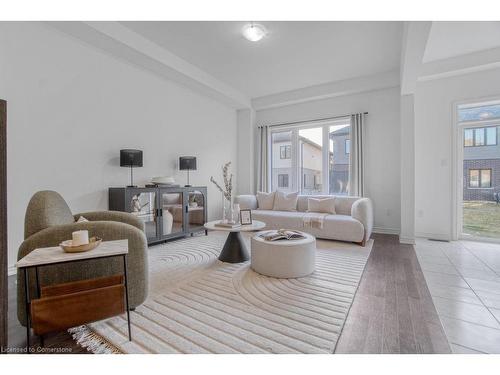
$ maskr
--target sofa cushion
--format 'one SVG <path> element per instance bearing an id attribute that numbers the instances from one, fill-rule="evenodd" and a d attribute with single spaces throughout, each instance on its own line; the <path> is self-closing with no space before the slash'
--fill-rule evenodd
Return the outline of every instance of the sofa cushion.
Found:
<path id="1" fill-rule="evenodd" d="M 275 195 L 274 201 L 273 210 L 278 211 L 297 211 L 297 204 L 298 192 L 290 193 L 287 194 L 278 190 Z"/>
<path id="2" fill-rule="evenodd" d="M 335 209 L 337 214 L 347 215 L 351 215 L 351 209 L 354 202 L 360 199 L 360 197 L 350 196 L 343 196 L 335 195 Z M 298 195 L 297 210 L 298 211 L 306 212 L 308 208 L 308 198 L 312 198 L 321 199 L 332 197 L 332 195 Z"/>
<path id="3" fill-rule="evenodd" d="M 266 229 L 293 229 L 303 231 L 311 234 L 318 238 L 339 240 L 342 241 L 361 242 L 364 237 L 364 227 L 362 223 L 348 215 L 326 215 L 324 219 L 322 229 L 305 227 L 303 223 L 304 212 L 299 212 L 264 210 L 257 210 L 252 212 L 253 219 L 266 222 Z"/>
<path id="4" fill-rule="evenodd" d="M 304 213 L 295 211 L 284 211 L 264 210 L 260 210 L 252 211 L 252 219 L 263 221 L 266 225 L 266 229 L 297 229 L 302 227 Z"/>
<path id="5" fill-rule="evenodd" d="M 308 198 L 308 212 L 326 213 L 331 214 L 336 214 L 335 205 L 335 197 L 330 197 L 328 198 L 321 198 L 323 199 L 315 198 Z"/>
<path id="6" fill-rule="evenodd" d="M 261 210 L 272 210 L 274 205 L 275 193 L 275 192 L 268 193 L 262 192 L 258 192 L 257 195 L 258 209 Z"/>

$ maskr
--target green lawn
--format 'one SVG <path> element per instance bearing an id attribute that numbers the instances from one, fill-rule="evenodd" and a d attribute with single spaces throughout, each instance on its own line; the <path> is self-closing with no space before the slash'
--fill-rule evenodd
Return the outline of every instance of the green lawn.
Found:
<path id="1" fill-rule="evenodd" d="M 494 202 L 486 201 L 464 201 L 463 206 L 463 233 L 479 237 L 500 238 L 500 205 L 498 205 Z"/>

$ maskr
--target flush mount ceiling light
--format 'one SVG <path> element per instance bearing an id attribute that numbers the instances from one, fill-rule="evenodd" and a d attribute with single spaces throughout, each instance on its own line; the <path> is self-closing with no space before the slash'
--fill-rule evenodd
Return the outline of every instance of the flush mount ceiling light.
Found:
<path id="1" fill-rule="evenodd" d="M 256 42 L 260 40 L 264 37 L 266 36 L 267 32 L 266 28 L 259 24 L 251 23 L 244 26 L 242 32 L 244 37 L 248 40 L 254 42 Z"/>

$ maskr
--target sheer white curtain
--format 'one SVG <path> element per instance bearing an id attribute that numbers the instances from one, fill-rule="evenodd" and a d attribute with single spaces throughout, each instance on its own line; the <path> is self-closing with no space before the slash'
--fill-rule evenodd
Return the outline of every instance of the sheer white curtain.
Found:
<path id="1" fill-rule="evenodd" d="M 364 196 L 364 131 L 365 115 L 361 112 L 356 114 L 352 114 L 350 123 L 351 132 L 350 164 L 349 195 L 356 196 Z"/>
<path id="2" fill-rule="evenodd" d="M 260 126 L 259 129 L 259 138 L 258 143 L 259 147 L 258 152 L 258 166 L 257 187 L 257 191 L 268 192 L 269 186 L 269 164 L 268 166 L 269 152 L 268 148 L 269 146 L 269 138 L 268 126 Z"/>

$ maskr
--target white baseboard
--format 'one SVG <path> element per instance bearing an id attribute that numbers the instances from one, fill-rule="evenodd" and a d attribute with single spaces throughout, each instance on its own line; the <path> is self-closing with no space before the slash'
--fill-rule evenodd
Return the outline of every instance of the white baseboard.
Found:
<path id="1" fill-rule="evenodd" d="M 8 268 L 8 276 L 16 275 L 17 273 L 17 268 L 15 266 L 11 266 L 9 267 Z"/>
<path id="2" fill-rule="evenodd" d="M 451 241 L 450 235 L 444 234 L 430 233 L 422 232 L 418 232 L 415 234 L 417 238 L 418 237 L 422 238 L 439 240 L 444 241 Z"/>
<path id="3" fill-rule="evenodd" d="M 400 233 L 400 229 L 394 228 L 376 227 L 374 227 L 372 231 L 373 233 L 384 234 L 399 235 Z"/>
<path id="4" fill-rule="evenodd" d="M 403 244 L 415 245 L 415 238 L 413 237 L 409 237 L 399 236 L 399 241 L 402 245 Z"/>

